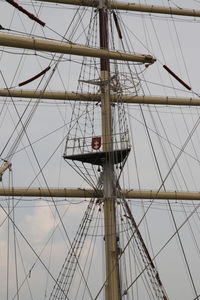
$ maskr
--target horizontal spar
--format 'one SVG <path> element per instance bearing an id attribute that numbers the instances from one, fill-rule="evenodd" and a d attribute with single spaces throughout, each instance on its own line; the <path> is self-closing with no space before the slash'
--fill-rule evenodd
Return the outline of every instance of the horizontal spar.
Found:
<path id="1" fill-rule="evenodd" d="M 176 15 L 187 16 L 200 17 L 200 11 L 198 10 L 179 8 L 169 7 L 165 7 L 150 5 L 145 5 L 132 3 L 124 2 L 112 1 L 108 1 L 107 4 L 110 9 L 122 10 L 129 11 L 135 11 L 149 13 L 163 14 Z M 57 3 L 64 4 L 81 6 L 94 7 L 98 7 L 99 5 L 99 1 L 97 0 L 45 0 L 37 0 L 35 1 L 46 2 Z"/>
<path id="2" fill-rule="evenodd" d="M 61 189 L 30 188 L 32 189 L 18 188 L 9 189 L 7 188 L 0 188 L 0 196 L 4 196 L 27 197 L 44 197 L 79 198 L 102 198 L 102 190 L 96 191 L 90 189 Z M 181 200 L 200 200 L 200 193 L 196 192 L 189 192 L 163 191 L 159 191 L 159 192 L 151 190 L 122 190 L 121 193 L 126 199 L 158 199 Z"/>
<path id="3" fill-rule="evenodd" d="M 46 91 L 45 92 L 41 91 L 27 90 L 12 90 L 0 89 L 0 97 L 27 98 L 38 98 L 52 100 L 75 101 L 81 101 L 96 102 L 100 101 L 100 94 L 79 93 L 71 92 Z M 119 96 L 115 97 L 111 97 L 113 102 L 121 102 L 133 104 L 135 103 L 144 104 L 150 104 L 169 105 L 196 106 L 200 106 L 200 99 L 172 97 L 144 96 L 128 96 L 122 95 L 119 99 Z"/>
<path id="4" fill-rule="evenodd" d="M 45 39 L 40 39 L 32 37 L 22 37 L 14 35 L 6 34 L 0 34 L 0 46 L 5 46 L 15 48 L 19 48 L 28 49 L 36 51 L 43 51 L 57 53 L 67 54 L 81 56 L 85 56 L 103 58 L 113 59 L 117 60 L 137 62 L 146 63 L 154 63 L 155 59 L 150 55 L 137 54 L 118 52 L 120 51 L 110 51 L 102 49 L 98 49 L 79 45 L 71 43 L 62 42 L 49 40 Z"/>

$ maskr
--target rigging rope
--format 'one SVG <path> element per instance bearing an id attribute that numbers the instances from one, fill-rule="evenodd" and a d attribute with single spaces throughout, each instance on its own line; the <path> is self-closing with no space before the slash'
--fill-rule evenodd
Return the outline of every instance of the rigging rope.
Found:
<path id="1" fill-rule="evenodd" d="M 4 0 L 7 2 L 23 13 L 29 17 L 29 18 L 38 23 L 42 26 L 44 27 L 45 25 L 45 23 L 35 16 L 29 12 L 13 0 Z"/>
<path id="2" fill-rule="evenodd" d="M 28 240 L 16 224 L 13 220 L 10 215 L 11 212 L 7 213 L 7 212 L 4 207 L 0 204 L 0 206 L 2 210 L 6 215 L 8 219 L 13 225 L 17 231 L 21 236 L 26 243 L 30 248 L 40 262 L 49 274 L 51 278 L 52 278 L 55 283 L 56 281 L 56 280 L 43 261 L 37 253 L 36 251 Z"/>
<path id="3" fill-rule="evenodd" d="M 75 273 L 78 263 L 79 265 L 79 260 L 85 241 L 94 212 L 95 208 L 95 203 L 94 199 L 91 199 L 90 203 L 89 203 L 84 215 L 81 223 L 80 224 L 75 237 L 72 243 L 71 243 L 69 251 L 67 256 L 66 257 L 57 279 L 57 283 L 59 283 L 59 285 L 55 284 L 51 293 L 50 298 L 51 299 L 61 299 L 63 295 L 68 297 L 69 292 Z M 83 277 L 88 290 L 90 291 L 86 280 L 82 269 L 81 273 L 82 277 Z M 90 292 L 90 298 L 93 299 L 93 298 Z M 62 287 L 62 289 L 59 288 Z"/>

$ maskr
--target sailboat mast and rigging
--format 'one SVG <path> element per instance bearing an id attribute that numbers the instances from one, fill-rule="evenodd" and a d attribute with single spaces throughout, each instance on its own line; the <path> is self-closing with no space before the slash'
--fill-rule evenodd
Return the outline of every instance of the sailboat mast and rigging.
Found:
<path id="1" fill-rule="evenodd" d="M 177 153 L 171 166 L 165 178 L 160 175 L 161 183 L 157 189 L 151 190 L 120 188 L 120 181 L 129 156 L 136 149 L 130 146 L 128 124 L 125 113 L 124 103 L 137 103 L 142 116 L 147 136 L 149 132 L 141 105 L 147 104 L 200 106 L 199 94 L 192 93 L 199 98 L 141 95 L 137 89 L 137 78 L 132 77 L 137 64 L 142 65 L 149 69 L 156 60 L 152 55 L 130 53 L 124 46 L 123 37 L 118 16 L 114 11 L 121 10 L 140 12 L 188 16 L 196 18 L 200 17 L 200 11 L 175 7 L 164 7 L 103 0 L 94 1 L 82 0 L 57 0 L 56 3 L 62 5 L 67 4 L 85 7 L 92 7 L 94 24 L 99 26 L 99 35 L 92 34 L 92 25 L 88 30 L 89 36 L 86 40 L 86 46 L 69 41 L 65 35 L 61 41 L 39 38 L 35 35 L 31 36 L 0 33 L 0 46 L 20 49 L 51 54 L 55 53 L 49 66 L 31 78 L 22 82 L 17 86 L 0 89 L 0 97 L 8 97 L 15 106 L 15 99 L 32 99 L 39 98 L 38 105 L 46 99 L 59 101 L 71 101 L 72 115 L 68 130 L 63 158 L 92 188 L 67 189 L 53 188 L 19 188 L 3 186 L 0 190 L 0 195 L 4 197 L 50 197 L 60 220 L 61 216 L 54 198 L 81 198 L 90 199 L 75 237 L 71 242 L 68 236 L 69 250 L 58 276 L 53 276 L 38 254 L 37 260 L 41 262 L 48 272 L 53 281 L 53 289 L 45 293 L 44 297 L 53 300 L 86 298 L 111 300 L 134 299 L 172 299 L 165 290 L 155 262 L 156 255 L 149 251 L 140 229 L 140 225 L 155 199 L 169 199 L 168 203 L 176 231 L 171 238 L 178 236 L 183 258 L 193 290 L 194 297 L 190 300 L 198 299 L 198 289 L 195 285 L 181 241 L 179 234 L 180 230 L 198 209 L 198 202 L 193 211 L 187 215 L 184 221 L 178 225 L 171 210 L 169 200 L 200 200 L 199 192 L 173 192 L 165 189 L 165 182 L 185 150 L 189 141 L 198 125 L 198 120 L 194 126 L 184 144 L 177 149 Z M 60 92 L 47 90 L 48 82 L 43 90 L 26 90 L 21 87 L 45 76 L 50 71 L 54 77 L 59 62 L 63 59 L 63 55 L 89 57 L 89 61 L 83 61 L 81 68 L 81 74 L 78 79 L 78 87 L 76 92 Z M 86 268 L 87 256 L 84 264 L 81 260 L 81 255 L 87 247 L 86 238 L 91 235 L 90 226 L 97 229 L 95 239 L 100 226 L 95 225 L 95 212 L 102 213 L 102 222 L 104 230 L 101 236 L 104 245 L 105 263 L 105 269 L 102 273 L 103 279 L 94 295 L 89 288 L 88 279 L 91 267 Z M 21 126 L 23 130 L 18 132 L 16 142 L 7 155 L 1 154 L 3 162 L 0 172 L 4 185 L 4 176 L 12 172 L 12 164 L 13 157 L 24 135 L 27 137 L 27 128 L 32 121 L 34 108 L 25 121 L 23 112 L 17 122 L 16 129 Z M 138 224 L 135 219 L 130 206 L 126 199 L 148 199 L 152 201 Z M 34 21 L 45 28 L 46 24 L 23 8 L 15 0 L 5 1 Z M 15 216 L 11 214 L 20 200 L 11 208 L 8 200 L 8 212 L 2 207 L 7 219 L 20 234 L 24 236 L 15 222 Z M 187 90 L 192 91 L 192 88 L 164 63 L 162 64 L 166 72 Z M 17 291 L 12 299 L 19 299 L 20 289 L 31 275 L 32 267 L 20 284 L 16 278 Z M 123 50 L 114 50 L 113 31 L 117 36 L 118 40 Z M 77 279 L 84 282 L 84 286 L 72 286 L 72 281 Z M 143 278 L 144 289 L 136 283 L 138 278 Z M 67 235 L 65 224 L 61 221 L 61 226 Z M 132 246 L 132 252 L 126 252 L 128 246 Z M 79 100 L 84 105 L 83 111 L 79 105 Z M 129 255 L 129 262 L 124 258 L 125 254 Z M 123 276 L 129 267 L 129 275 Z M 95 47 L 90 45 L 90 38 L 94 43 Z M 7 300 L 9 295 L 9 283 L 7 289 Z M 42 168 L 39 164 L 40 172 L 43 176 Z M 118 70 L 119 61 L 122 72 Z M 53 4 L 53 0 L 44 0 Z M 148 287 L 151 292 L 144 292 Z M 15 257 L 16 270 L 18 263 Z M 6 30 L 2 25 L 0 30 Z M 9 140 L 13 139 L 13 132 Z M 152 142 L 149 136 L 149 144 Z M 15 256 L 17 252 L 15 244 Z M 9 270 L 6 277 L 9 278 Z M 155 156 L 153 145 L 152 150 Z"/>

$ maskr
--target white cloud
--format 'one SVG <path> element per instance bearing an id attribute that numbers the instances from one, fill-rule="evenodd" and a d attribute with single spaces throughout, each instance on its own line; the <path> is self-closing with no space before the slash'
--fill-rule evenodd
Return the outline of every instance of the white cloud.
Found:
<path id="1" fill-rule="evenodd" d="M 57 223 L 54 216 L 56 214 L 47 206 L 43 207 L 41 206 L 45 203 L 43 201 L 39 201 L 37 206 L 34 210 L 32 215 L 26 215 L 24 221 L 24 227 L 29 232 L 29 236 L 31 236 L 34 243 L 39 243 L 43 241 L 48 235 L 51 230 L 55 227 Z"/>

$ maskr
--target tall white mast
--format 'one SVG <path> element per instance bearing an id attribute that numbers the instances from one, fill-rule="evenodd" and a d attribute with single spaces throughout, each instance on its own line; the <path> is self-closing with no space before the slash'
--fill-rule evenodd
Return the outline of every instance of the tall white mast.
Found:
<path id="1" fill-rule="evenodd" d="M 105 243 L 106 267 L 106 275 L 105 298 L 107 300 L 120 300 L 120 283 L 119 274 L 118 257 L 116 233 L 116 221 L 115 204 L 116 194 L 115 187 L 114 164 L 112 158 L 113 145 L 112 136 L 112 116 L 110 94 L 110 73 L 109 58 L 101 59 L 100 63 L 101 69 L 101 81 L 102 85 L 101 94 L 101 103 L 102 127 L 103 151 L 107 153 L 105 161 L 103 165 L 103 189 L 104 209 Z M 108 42 L 108 15 L 107 11 L 106 0 L 99 0 L 99 13 L 100 35 L 100 48 L 108 50 L 109 47 Z"/>

